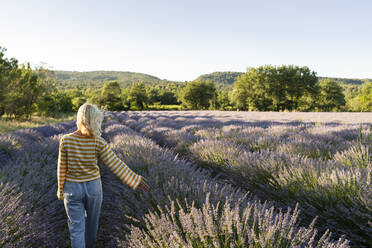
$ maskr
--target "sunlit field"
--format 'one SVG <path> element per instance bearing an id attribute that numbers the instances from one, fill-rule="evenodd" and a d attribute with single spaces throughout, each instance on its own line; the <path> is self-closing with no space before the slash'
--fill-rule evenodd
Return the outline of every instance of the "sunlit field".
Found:
<path id="1" fill-rule="evenodd" d="M 110 144 L 113 150 L 136 172 L 147 178 L 151 188 L 150 192 L 137 192 L 122 183 L 104 164 L 100 164 L 104 197 L 96 247 L 320 247 L 372 247 L 372 194 L 371 190 L 372 146 L 372 113 L 334 113 L 179 111 L 130 111 L 126 112 L 106 112 L 102 135 Z M 57 162 L 59 138 L 64 134 L 75 130 L 74 120 L 40 127 L 19 130 L 0 135 L 0 236 L 0 247 L 70 247 L 66 216 L 62 201 L 57 201 Z"/>
<path id="2" fill-rule="evenodd" d="M 1 116 L 0 119 L 0 134 L 15 131 L 21 129 L 35 127 L 66 121 L 72 120 L 76 117 L 76 113 L 66 113 L 64 114 L 59 115 L 61 116 L 55 118 L 51 117 L 43 117 L 41 116 L 33 115 L 31 120 L 27 121 L 23 121 L 12 119 L 9 118 L 5 116 Z"/>

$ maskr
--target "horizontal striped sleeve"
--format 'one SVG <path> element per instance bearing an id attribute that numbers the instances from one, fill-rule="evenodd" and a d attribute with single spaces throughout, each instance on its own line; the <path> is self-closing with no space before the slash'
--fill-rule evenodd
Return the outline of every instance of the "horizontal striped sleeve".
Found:
<path id="1" fill-rule="evenodd" d="M 142 178 L 141 176 L 135 173 L 121 160 L 116 155 L 112 150 L 105 140 L 101 138 L 99 144 L 100 146 L 99 155 L 102 160 L 110 169 L 115 175 L 119 177 L 122 181 L 133 189 L 137 188 Z"/>
<path id="2" fill-rule="evenodd" d="M 59 152 L 57 166 L 57 176 L 58 188 L 58 192 L 57 192 L 61 197 L 63 192 L 65 181 L 66 181 L 67 167 L 68 169 L 67 162 L 67 154 L 64 145 L 64 140 L 62 136 L 59 147 Z"/>

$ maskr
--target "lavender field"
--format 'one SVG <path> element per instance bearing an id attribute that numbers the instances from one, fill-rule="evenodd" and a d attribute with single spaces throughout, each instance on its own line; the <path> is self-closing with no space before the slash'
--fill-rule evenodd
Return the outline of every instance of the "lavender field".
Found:
<path id="1" fill-rule="evenodd" d="M 96 247 L 315 247 L 372 247 L 372 195 L 371 191 L 372 145 L 372 116 L 367 113 L 300 113 L 176 111 L 106 112 L 103 135 L 117 154 L 135 171 L 148 179 L 151 191 L 146 193 L 132 190 L 121 182 L 108 168 L 100 163 L 104 198 Z M 67 223 L 62 201 L 56 199 L 57 183 L 56 172 L 59 138 L 64 134 L 76 129 L 73 121 L 0 135 L 0 247 L 70 247 Z"/>

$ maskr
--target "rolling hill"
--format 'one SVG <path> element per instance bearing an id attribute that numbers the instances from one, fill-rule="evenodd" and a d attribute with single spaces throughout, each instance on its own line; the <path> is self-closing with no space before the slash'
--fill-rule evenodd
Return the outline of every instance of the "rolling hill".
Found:
<path id="1" fill-rule="evenodd" d="M 117 81 L 122 88 L 129 87 L 132 83 L 141 81 L 145 84 L 154 84 L 158 83 L 163 80 L 153 76 L 146 74 L 133 72 L 113 71 L 92 71 L 88 72 L 68 71 L 54 71 L 55 77 L 58 85 L 61 87 L 66 89 L 71 88 L 80 88 L 80 89 L 88 87 L 97 88 L 101 88 L 105 82 L 110 81 Z"/>
<path id="2" fill-rule="evenodd" d="M 92 71 L 88 72 L 68 71 L 54 71 L 55 78 L 59 86 L 64 89 L 70 89 L 74 88 L 83 89 L 89 87 L 98 89 L 102 87 L 105 82 L 110 81 L 117 81 L 121 88 L 125 88 L 130 87 L 133 82 L 142 82 L 146 85 L 150 85 L 157 84 L 161 82 L 167 82 L 167 80 L 162 80 L 159 78 L 148 74 L 132 72 L 118 71 Z M 201 75 L 195 80 L 200 80 L 204 81 L 209 80 L 215 83 L 218 88 L 225 88 L 230 89 L 238 77 L 244 73 L 242 72 L 234 72 L 228 71 L 226 72 L 215 72 Z M 332 79 L 341 84 L 348 85 L 360 85 L 368 82 L 372 82 L 372 79 L 354 79 L 330 77 L 319 77 L 320 80 L 328 79 Z"/>

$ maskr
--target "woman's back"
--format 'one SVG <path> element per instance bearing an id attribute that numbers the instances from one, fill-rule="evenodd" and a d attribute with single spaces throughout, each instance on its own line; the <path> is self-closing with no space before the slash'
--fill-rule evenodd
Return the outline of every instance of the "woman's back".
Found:
<path id="1" fill-rule="evenodd" d="M 101 138 L 83 136 L 75 133 L 71 133 L 63 136 L 61 140 L 61 165 L 68 166 L 68 169 L 66 173 L 66 181 L 75 182 L 81 182 L 94 180 L 100 178 L 100 173 L 99 168 L 97 164 L 97 158 L 99 153 L 99 149 L 97 146 L 97 142 L 102 148 L 103 144 Z"/>
<path id="2" fill-rule="evenodd" d="M 100 170 L 97 163 L 97 158 L 100 157 L 103 161 L 124 183 L 129 185 L 131 188 L 136 189 L 142 177 L 136 174 L 122 161 L 116 156 L 107 143 L 102 137 L 86 136 L 75 133 L 71 133 L 63 136 L 60 143 L 60 153 L 58 163 L 59 171 L 58 169 L 60 181 L 79 182 L 85 182 L 94 180 L 100 178 Z"/>

